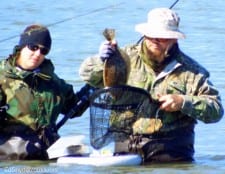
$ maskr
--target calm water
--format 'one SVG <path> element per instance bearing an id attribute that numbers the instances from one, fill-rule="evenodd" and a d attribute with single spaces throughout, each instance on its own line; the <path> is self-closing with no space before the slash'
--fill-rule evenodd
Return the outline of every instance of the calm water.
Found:
<path id="1" fill-rule="evenodd" d="M 41 23 L 49 26 L 53 40 L 53 44 L 51 52 L 48 56 L 55 64 L 57 73 L 63 78 L 74 85 L 75 90 L 78 90 L 83 84 L 78 74 L 79 67 L 84 58 L 93 54 L 97 53 L 99 45 L 103 38 L 101 34 L 102 30 L 107 27 L 112 27 L 116 29 L 118 41 L 121 46 L 130 43 L 136 42 L 141 36 L 133 30 L 136 23 L 146 22 L 148 10 L 155 7 L 168 7 L 175 1 L 171 0 L 153 0 L 149 1 L 143 0 L 131 0 L 133 1 L 117 0 L 92 1 L 88 0 L 64 0 L 63 2 L 52 0 L 45 1 L 45 0 L 34 1 L 22 0 L 1 1 L 0 8 L 0 57 L 2 58 L 10 54 L 14 45 L 18 43 L 19 33 L 28 25 L 32 23 Z M 0 163 L 0 172 L 5 173 L 36 173 L 74 173 L 78 174 L 91 173 L 127 173 L 131 174 L 144 173 L 162 174 L 166 172 L 169 174 L 177 173 L 182 174 L 225 173 L 225 145 L 224 132 L 225 134 L 224 118 L 216 124 L 203 124 L 200 121 L 196 128 L 195 157 L 197 163 L 191 164 L 155 165 L 150 166 L 120 167 L 102 167 L 80 166 L 60 166 L 53 162 L 48 163 L 39 161 L 19 162 L 4 162 Z M 224 76 L 225 72 L 223 60 L 225 53 L 224 49 L 225 23 L 224 13 L 225 5 L 224 0 L 200 0 L 196 1 L 184 0 L 180 0 L 174 8 L 179 14 L 181 18 L 180 28 L 187 36 L 186 40 L 180 40 L 180 48 L 186 53 L 204 65 L 211 73 L 211 80 L 220 91 L 224 105 L 225 89 L 225 83 Z M 86 141 L 88 144 L 89 124 L 89 115 L 87 110 L 82 117 L 69 121 L 60 131 L 60 135 L 70 135 L 83 134 L 87 136 Z"/>

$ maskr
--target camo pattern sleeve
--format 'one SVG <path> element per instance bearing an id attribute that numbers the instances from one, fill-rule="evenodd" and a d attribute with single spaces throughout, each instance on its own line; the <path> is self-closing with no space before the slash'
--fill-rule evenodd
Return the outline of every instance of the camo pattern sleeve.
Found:
<path id="1" fill-rule="evenodd" d="M 218 121 L 222 118 L 223 114 L 223 108 L 221 103 L 221 99 L 218 91 L 209 80 L 207 76 L 205 76 L 197 75 L 198 80 L 193 79 L 192 88 L 191 88 L 196 95 L 192 94 L 184 95 L 184 101 L 183 106 L 181 111 L 185 114 L 198 120 L 200 120 L 206 123 L 213 123 Z"/>
<path id="2" fill-rule="evenodd" d="M 224 111 L 222 104 L 220 95 L 218 89 L 213 85 L 209 79 L 210 75 L 208 71 L 197 62 L 183 53 L 179 50 L 174 58 L 175 60 L 166 67 L 161 74 L 157 76 L 153 73 L 140 56 L 139 51 L 140 51 L 140 47 L 136 45 L 126 47 L 125 52 L 130 56 L 131 62 L 131 72 L 128 81 L 129 85 L 138 87 L 146 89 L 151 95 L 151 96 L 157 100 L 157 93 L 164 94 L 178 94 L 183 95 L 184 99 L 183 107 L 180 112 L 171 113 L 165 112 L 160 112 L 164 123 L 170 123 L 178 121 L 178 120 L 187 119 L 186 121 L 200 120 L 206 123 L 211 123 L 218 122 L 222 118 Z"/>
<path id="3" fill-rule="evenodd" d="M 104 86 L 103 83 L 103 69 L 104 65 L 102 61 L 99 56 L 96 55 L 92 57 L 89 57 L 83 61 L 81 65 L 79 70 L 79 74 L 82 80 L 91 85 L 95 87 L 96 87 L 100 88 Z"/>

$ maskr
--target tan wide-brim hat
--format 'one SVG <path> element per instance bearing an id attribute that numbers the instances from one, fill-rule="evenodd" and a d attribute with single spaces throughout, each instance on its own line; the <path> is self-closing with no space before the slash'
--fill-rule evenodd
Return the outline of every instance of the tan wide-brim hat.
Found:
<path id="1" fill-rule="evenodd" d="M 182 33 L 179 29 L 179 23 L 180 19 L 178 15 L 173 11 L 171 9 L 165 8 L 158 8 L 151 10 L 148 14 L 148 18 L 147 23 L 144 23 L 138 24 L 135 26 L 135 30 L 145 36 L 153 38 L 157 38 L 176 39 L 184 39 L 185 37 L 184 33 Z"/>

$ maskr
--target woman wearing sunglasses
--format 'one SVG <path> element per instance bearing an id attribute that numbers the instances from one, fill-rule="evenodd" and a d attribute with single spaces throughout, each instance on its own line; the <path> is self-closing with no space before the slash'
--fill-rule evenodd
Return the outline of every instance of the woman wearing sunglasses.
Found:
<path id="1" fill-rule="evenodd" d="M 56 121 L 60 113 L 66 115 L 81 99 L 86 92 L 83 87 L 77 94 L 73 90 L 73 86 L 58 77 L 54 72 L 54 67 L 51 61 L 45 57 L 49 52 L 51 48 L 51 38 L 49 30 L 45 27 L 40 25 L 31 25 L 26 28 L 20 37 L 19 44 L 14 49 L 13 53 L 7 59 L 0 61 L 0 146 L 0 160 L 19 159 L 48 159 L 46 149 L 59 138 L 56 127 Z M 85 111 L 88 106 L 87 106 L 70 116 L 72 117 L 79 116 Z"/>

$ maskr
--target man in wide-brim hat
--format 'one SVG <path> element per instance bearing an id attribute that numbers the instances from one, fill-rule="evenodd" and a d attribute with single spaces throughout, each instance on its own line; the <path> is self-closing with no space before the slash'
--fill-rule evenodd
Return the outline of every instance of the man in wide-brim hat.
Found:
<path id="1" fill-rule="evenodd" d="M 116 143 L 116 153 L 133 152 L 141 153 L 144 163 L 153 162 L 192 161 L 194 154 L 194 130 L 197 120 L 207 123 L 213 123 L 217 122 L 222 118 L 224 110 L 221 103 L 221 99 L 219 93 L 209 80 L 209 72 L 197 62 L 183 53 L 178 46 L 178 40 L 186 37 L 179 29 L 180 18 L 173 10 L 166 8 L 157 8 L 150 11 L 148 15 L 148 19 L 146 23 L 139 24 L 134 28 L 144 37 L 140 43 L 125 47 L 123 51 L 128 54 L 130 61 L 130 71 L 127 84 L 147 90 L 151 96 L 158 104 L 150 104 L 148 114 L 143 116 L 143 118 L 134 118 L 133 130 L 131 134 L 136 133 L 126 140 L 122 140 Z M 83 79 L 94 86 L 102 87 L 103 65 L 105 60 L 110 59 L 114 53 L 115 49 L 108 41 L 101 44 L 98 55 L 86 59 L 82 64 L 80 70 L 80 74 Z M 152 119 L 156 119 L 151 123 L 161 123 L 157 126 L 147 122 Z"/>
<path id="2" fill-rule="evenodd" d="M 168 54 L 169 50 L 176 45 L 178 39 L 182 39 L 186 37 L 185 36 L 179 29 L 179 23 L 180 19 L 178 15 L 173 11 L 169 9 L 165 8 L 156 8 L 158 9 L 154 9 L 148 13 L 148 19 L 146 23 L 142 23 L 135 26 L 135 30 L 141 33 L 144 37 L 142 44 L 141 52 L 142 56 L 146 63 L 151 65 L 151 66 L 155 71 L 156 72 L 160 72 L 162 68 L 163 70 L 164 65 L 164 61 L 168 62 L 170 58 Z"/>

